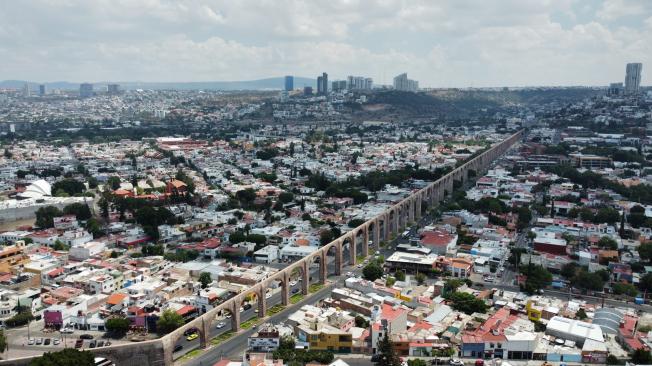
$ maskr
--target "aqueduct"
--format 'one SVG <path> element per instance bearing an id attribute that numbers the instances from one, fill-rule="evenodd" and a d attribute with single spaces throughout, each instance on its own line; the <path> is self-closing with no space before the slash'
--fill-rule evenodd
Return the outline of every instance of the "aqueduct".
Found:
<path id="1" fill-rule="evenodd" d="M 521 130 L 458 167 L 439 179 L 389 207 L 377 216 L 352 229 L 333 241 L 323 246 L 315 253 L 291 264 L 244 292 L 240 293 L 169 334 L 159 339 L 138 343 L 112 346 L 89 350 L 99 356 L 106 357 L 119 365 L 148 366 L 173 365 L 173 350 L 176 343 L 183 336 L 185 331 L 194 327 L 199 330 L 201 348 L 206 348 L 209 343 L 210 328 L 216 316 L 227 311 L 231 313 L 232 331 L 240 331 L 240 307 L 247 297 L 257 296 L 258 302 L 258 317 L 264 317 L 267 311 L 267 289 L 275 283 L 281 283 L 281 301 L 283 305 L 290 305 L 290 278 L 293 273 L 300 272 L 302 280 L 301 293 L 308 295 L 310 279 L 310 266 L 319 258 L 319 282 L 325 285 L 328 274 L 328 251 L 334 252 L 335 275 L 341 275 L 344 265 L 343 257 L 344 243 L 349 242 L 349 264 L 356 264 L 357 257 L 356 240 L 361 240 L 361 255 L 368 256 L 370 240 L 375 249 L 379 247 L 381 241 L 387 240 L 393 235 L 398 235 L 401 228 L 421 218 L 423 206 L 433 207 L 453 191 L 455 182 L 467 181 L 470 170 L 477 174 L 487 169 L 491 162 L 503 154 L 522 137 L 523 131 Z M 17 360 L 0 361 L 0 365 L 27 365 L 31 357 Z"/>

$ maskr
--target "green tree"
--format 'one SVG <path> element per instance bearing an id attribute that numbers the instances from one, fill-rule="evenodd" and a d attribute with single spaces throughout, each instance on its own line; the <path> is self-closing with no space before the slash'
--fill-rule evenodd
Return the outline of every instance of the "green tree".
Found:
<path id="1" fill-rule="evenodd" d="M 405 273 L 401 270 L 397 270 L 394 277 L 399 281 L 405 281 L 406 277 Z"/>
<path id="2" fill-rule="evenodd" d="M 402 362 L 401 362 L 400 358 L 394 348 L 392 343 L 388 337 L 388 332 L 385 332 L 385 336 L 378 341 L 378 358 L 374 365 L 379 366 L 401 366 Z"/>
<path id="3" fill-rule="evenodd" d="M 578 266 L 576 262 L 571 262 L 564 264 L 561 269 L 560 273 L 564 278 L 569 279 L 573 278 L 575 276 Z"/>
<path id="4" fill-rule="evenodd" d="M 293 198 L 294 200 L 294 195 L 290 192 L 281 192 L 283 193 L 279 194 L 279 199 L 282 203 L 286 204 L 292 202 Z"/>
<path id="5" fill-rule="evenodd" d="M 213 281 L 211 277 L 211 274 L 207 272 L 202 272 L 199 277 L 199 281 L 201 284 L 202 289 L 204 289 L 208 287 Z"/>
<path id="6" fill-rule="evenodd" d="M 652 356 L 649 350 L 643 349 L 644 348 L 639 348 L 632 353 L 631 360 L 634 364 L 643 365 L 647 365 L 652 364 Z"/>
<path id="7" fill-rule="evenodd" d="M 362 219 L 353 219 L 348 222 L 348 226 L 351 228 L 355 228 L 361 225 L 366 221 Z"/>
<path id="8" fill-rule="evenodd" d="M 530 222 L 532 219 L 532 215 L 530 209 L 524 206 L 517 209 L 517 226 L 519 229 L 523 229 L 529 226 Z"/>
<path id="9" fill-rule="evenodd" d="M 4 333 L 4 330 L 0 329 L 0 353 L 2 353 L 7 350 L 8 346 L 6 337 Z"/>
<path id="10" fill-rule="evenodd" d="M 643 260 L 648 261 L 652 260 L 652 243 L 643 243 L 645 244 L 641 244 L 638 248 L 638 251 L 640 256 Z"/>
<path id="11" fill-rule="evenodd" d="M 618 249 L 618 245 L 616 241 L 610 237 L 606 236 L 603 236 L 597 243 L 598 247 L 605 249 L 612 250 L 616 250 Z"/>
<path id="12" fill-rule="evenodd" d="M 464 292 L 455 292 L 449 296 L 449 301 L 451 301 L 451 306 L 456 310 L 461 311 L 467 314 L 480 313 L 485 313 L 487 309 L 486 303 L 482 300 L 477 298 L 471 294 Z"/>
<path id="13" fill-rule="evenodd" d="M 524 289 L 527 293 L 534 293 L 541 289 L 542 289 L 549 285 L 552 281 L 552 274 L 544 267 L 532 264 L 530 264 L 522 269 L 522 273 L 525 274 L 526 278 Z"/>
<path id="14" fill-rule="evenodd" d="M 579 320 L 583 320 L 587 318 L 588 317 L 584 309 L 582 308 L 581 308 L 576 312 L 576 316 Z"/>
<path id="15" fill-rule="evenodd" d="M 105 320 L 105 326 L 108 332 L 117 337 L 121 337 L 126 334 L 130 327 L 130 321 L 123 317 L 115 317 Z"/>
<path id="16" fill-rule="evenodd" d="M 368 264 L 368 265 L 364 267 L 362 272 L 363 276 L 366 280 L 373 281 L 377 279 L 382 277 L 384 272 L 382 268 L 379 264 L 374 261 L 373 261 Z"/>
<path id="17" fill-rule="evenodd" d="M 229 241 L 231 244 L 235 244 L 243 242 L 247 239 L 246 238 L 245 234 L 241 231 L 240 232 L 239 230 L 234 232 L 229 235 Z"/>
<path id="18" fill-rule="evenodd" d="M 408 359 L 407 364 L 409 366 L 425 366 L 429 365 L 424 360 L 420 359 L 416 358 L 418 359 Z"/>
<path id="19" fill-rule="evenodd" d="M 648 273 L 646 274 L 640 278 L 639 282 L 639 286 L 643 291 L 652 292 L 652 273 Z"/>
<path id="20" fill-rule="evenodd" d="M 418 284 L 421 285 L 426 281 L 426 275 L 422 273 L 417 273 L 415 277 L 417 281 Z"/>
<path id="21" fill-rule="evenodd" d="M 64 207 L 63 212 L 66 215 L 74 215 L 79 220 L 89 220 L 92 216 L 90 209 L 88 205 L 84 203 L 74 203 Z"/>
<path id="22" fill-rule="evenodd" d="M 638 291 L 636 287 L 634 285 L 626 283 L 616 283 L 611 286 L 615 295 L 626 295 L 631 297 L 635 297 L 638 295 Z"/>
<path id="23" fill-rule="evenodd" d="M 85 227 L 88 232 L 92 234 L 94 238 L 98 238 L 101 237 L 104 233 L 101 227 L 99 222 L 94 218 L 90 218 L 86 223 Z"/>
<path id="24" fill-rule="evenodd" d="M 157 330 L 159 334 L 166 334 L 171 332 L 178 328 L 184 324 L 184 320 L 182 316 L 178 314 L 172 309 L 166 309 L 161 315 L 157 323 Z"/>
<path id="25" fill-rule="evenodd" d="M 584 269 L 580 269 L 571 281 L 572 285 L 577 288 L 590 290 L 597 291 L 602 291 L 606 280 L 603 277 L 601 271 L 591 273 Z"/>
<path id="26" fill-rule="evenodd" d="M 35 358 L 30 361 L 29 366 L 95 366 L 95 358 L 94 354 L 88 351 L 82 351 L 72 348 L 67 348 L 57 352 L 45 352 L 42 356 Z"/>
<path id="27" fill-rule="evenodd" d="M 112 176 L 108 178 L 107 182 L 107 186 L 111 188 L 111 190 L 118 190 L 116 189 L 120 188 L 121 180 L 119 177 L 115 176 Z"/>
<path id="28" fill-rule="evenodd" d="M 36 218 L 35 224 L 40 228 L 50 228 L 54 226 L 53 218 L 57 217 L 62 216 L 63 212 L 54 206 L 46 206 L 38 209 L 35 214 Z"/>
<path id="29" fill-rule="evenodd" d="M 74 196 L 83 192 L 86 188 L 83 183 L 72 178 L 68 178 L 61 180 L 54 183 L 51 188 L 52 192 L 62 191 L 70 196 Z"/>
<path id="30" fill-rule="evenodd" d="M 360 315 L 356 315 L 355 317 L 355 321 L 356 327 L 362 328 L 366 328 L 370 325 L 369 321 L 362 316 Z"/>

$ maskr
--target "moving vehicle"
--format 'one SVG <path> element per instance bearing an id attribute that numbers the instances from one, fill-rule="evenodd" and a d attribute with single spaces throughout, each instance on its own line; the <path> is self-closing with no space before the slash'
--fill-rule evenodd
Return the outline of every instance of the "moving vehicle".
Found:
<path id="1" fill-rule="evenodd" d="M 187 340 L 188 341 L 192 341 L 198 338 L 199 338 L 199 334 L 195 333 L 190 335 L 186 338 Z"/>
<path id="2" fill-rule="evenodd" d="M 184 332 L 184 336 L 188 336 L 199 332 L 199 329 L 195 327 L 189 329 Z"/>
<path id="3" fill-rule="evenodd" d="M 451 358 L 449 361 L 449 365 L 454 366 L 464 366 L 464 365 L 463 361 L 459 360 L 460 359 L 455 359 Z"/>
<path id="4" fill-rule="evenodd" d="M 94 337 L 92 335 L 88 334 L 83 334 L 78 337 L 81 339 L 85 339 L 92 340 Z"/>
<path id="5" fill-rule="evenodd" d="M 245 311 L 251 309 L 252 307 L 252 305 L 250 304 L 245 304 L 243 307 L 243 308 Z"/>
<path id="6" fill-rule="evenodd" d="M 225 323 L 223 322 L 219 322 L 216 326 L 217 329 L 220 329 L 225 327 Z"/>
<path id="7" fill-rule="evenodd" d="M 183 345 L 179 344 L 178 344 L 174 347 L 173 352 L 174 353 L 178 352 L 183 349 Z"/>
<path id="8" fill-rule="evenodd" d="M 292 294 L 295 294 L 299 292 L 299 289 L 296 289 L 296 288 L 292 290 Z"/>

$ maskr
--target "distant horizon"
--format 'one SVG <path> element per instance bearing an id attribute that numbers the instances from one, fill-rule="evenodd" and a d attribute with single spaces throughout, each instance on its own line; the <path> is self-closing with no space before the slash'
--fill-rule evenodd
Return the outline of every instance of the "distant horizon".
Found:
<path id="1" fill-rule="evenodd" d="M 522 1 L 518 0 L 474 1 L 442 0 L 324 1 L 287 0 L 279 2 L 204 0 L 189 2 L 134 0 L 119 2 L 100 0 L 71 0 L 65 1 L 31 0 L 16 2 L 0 2 L 0 79 L 53 81 L 62 80 L 144 80 L 151 82 L 172 78 L 172 83 L 189 82 L 260 80 L 269 75 L 318 75 L 325 70 L 334 79 L 354 75 L 373 78 L 376 84 L 390 85 L 395 75 L 405 72 L 423 88 L 478 88 L 502 86 L 522 87 L 588 85 L 606 85 L 624 80 L 626 63 L 643 62 L 641 85 L 652 85 L 652 25 L 652 1 L 643 0 Z"/>

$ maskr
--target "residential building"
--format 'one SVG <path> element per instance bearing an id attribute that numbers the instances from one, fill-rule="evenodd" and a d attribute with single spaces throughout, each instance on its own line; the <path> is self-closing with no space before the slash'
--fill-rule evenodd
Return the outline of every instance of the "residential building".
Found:
<path id="1" fill-rule="evenodd" d="M 642 67 L 642 63 L 628 63 L 626 66 L 625 89 L 626 94 L 630 95 L 638 93 L 640 85 L 641 79 Z"/>

